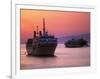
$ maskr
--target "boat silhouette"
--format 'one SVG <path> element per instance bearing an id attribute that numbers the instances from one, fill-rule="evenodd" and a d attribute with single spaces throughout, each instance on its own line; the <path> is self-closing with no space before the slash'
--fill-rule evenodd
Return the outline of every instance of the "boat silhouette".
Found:
<path id="1" fill-rule="evenodd" d="M 49 35 L 47 30 L 46 32 L 45 24 L 45 20 L 43 17 L 43 27 L 42 31 L 38 31 L 38 25 L 37 27 L 37 31 L 34 31 L 34 33 L 33 38 L 31 38 L 27 39 L 26 46 L 27 56 L 47 56 L 45 57 L 51 56 L 55 56 L 54 53 L 57 46 L 57 37 L 56 39 L 54 35 Z"/>
<path id="2" fill-rule="evenodd" d="M 76 48 L 74 47 L 79 47 L 88 46 L 88 41 L 82 38 L 78 39 L 73 39 L 69 40 L 64 43 L 65 45 L 65 47 Z"/>

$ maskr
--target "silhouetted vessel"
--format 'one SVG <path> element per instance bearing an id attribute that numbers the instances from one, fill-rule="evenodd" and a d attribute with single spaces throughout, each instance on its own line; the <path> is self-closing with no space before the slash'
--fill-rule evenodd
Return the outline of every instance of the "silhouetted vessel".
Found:
<path id="1" fill-rule="evenodd" d="M 71 47 L 75 48 L 73 47 L 79 47 L 88 46 L 88 41 L 81 38 L 82 39 L 72 39 L 65 42 L 65 47 L 68 47 L 73 48 Z"/>
<path id="2" fill-rule="evenodd" d="M 38 25 L 37 27 L 37 31 L 34 31 L 34 35 L 33 38 L 27 40 L 26 47 L 28 57 L 29 56 L 54 56 L 54 54 L 57 44 L 57 38 L 56 38 L 52 35 L 48 35 L 48 33 L 45 28 L 45 19 L 43 19 L 43 31 L 39 31 L 38 33 Z"/>

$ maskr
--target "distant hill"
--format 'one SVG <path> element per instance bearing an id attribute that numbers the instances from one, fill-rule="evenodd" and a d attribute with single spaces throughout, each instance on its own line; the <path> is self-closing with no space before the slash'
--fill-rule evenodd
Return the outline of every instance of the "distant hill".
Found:
<path id="1" fill-rule="evenodd" d="M 90 33 L 85 34 L 75 35 L 68 36 L 65 36 L 58 38 L 58 43 L 64 43 L 64 42 L 73 38 L 73 39 L 77 39 L 82 38 L 88 41 L 89 43 L 90 41 Z"/>

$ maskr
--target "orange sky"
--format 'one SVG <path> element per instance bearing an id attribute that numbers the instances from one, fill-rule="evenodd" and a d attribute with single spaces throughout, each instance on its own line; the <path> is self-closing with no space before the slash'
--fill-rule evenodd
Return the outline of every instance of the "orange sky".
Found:
<path id="1" fill-rule="evenodd" d="M 21 9 L 21 17 L 20 15 L 21 19 L 21 43 L 26 41 L 27 39 L 32 37 L 34 29 L 35 30 L 36 30 L 36 26 L 38 25 L 40 30 L 42 29 L 43 23 L 42 25 L 43 21 L 42 23 L 43 18 L 45 18 L 46 29 L 48 30 L 49 34 L 52 34 L 56 36 L 57 37 L 67 36 L 80 34 L 89 33 L 90 33 L 90 13 L 88 12 L 70 12 L 54 11 L 49 11 L 37 10 L 25 9 Z"/>

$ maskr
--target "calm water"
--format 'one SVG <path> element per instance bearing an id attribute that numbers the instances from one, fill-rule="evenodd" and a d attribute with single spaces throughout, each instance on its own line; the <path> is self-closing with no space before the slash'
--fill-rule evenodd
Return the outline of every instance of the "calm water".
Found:
<path id="1" fill-rule="evenodd" d="M 26 56 L 26 53 L 25 46 L 23 43 L 21 46 L 21 69 L 30 69 L 45 68 L 49 68 L 64 67 L 74 67 L 85 66 L 89 66 L 90 64 L 90 47 L 75 48 L 65 48 L 63 44 L 59 44 L 56 49 L 55 53 L 56 57 L 30 57 Z"/>

